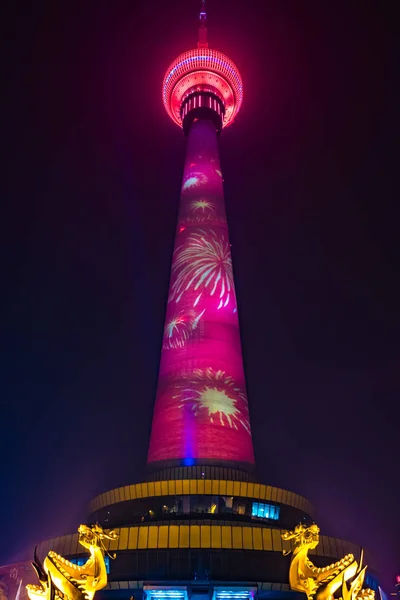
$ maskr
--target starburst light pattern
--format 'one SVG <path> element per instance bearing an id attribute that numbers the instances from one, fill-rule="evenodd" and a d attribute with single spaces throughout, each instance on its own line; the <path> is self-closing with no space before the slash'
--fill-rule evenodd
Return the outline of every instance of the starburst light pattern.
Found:
<path id="1" fill-rule="evenodd" d="M 172 267 L 172 275 L 176 277 L 172 286 L 169 300 L 179 302 L 183 294 L 188 290 L 195 291 L 200 290 L 194 302 L 193 306 L 197 305 L 204 291 L 209 290 L 210 296 L 215 296 L 219 303 L 217 308 L 226 307 L 234 296 L 234 286 L 230 245 L 223 235 L 218 235 L 214 230 L 206 231 L 199 229 L 188 237 L 184 244 L 176 249 Z"/>
<path id="2" fill-rule="evenodd" d="M 203 184 L 207 183 L 208 179 L 207 176 L 200 172 L 193 172 L 195 173 L 190 173 L 183 183 L 182 187 L 182 191 L 187 191 L 197 187 Z"/>
<path id="3" fill-rule="evenodd" d="M 243 427 L 250 436 L 250 427 L 248 410 L 243 411 L 238 408 L 238 403 L 244 405 L 247 409 L 247 401 L 244 392 L 239 388 L 231 377 L 221 370 L 215 371 L 211 368 L 194 370 L 193 374 L 183 381 L 177 387 L 177 392 L 174 398 L 181 402 L 179 409 L 188 404 L 191 406 L 191 410 L 196 417 L 204 414 L 208 416 L 210 423 L 218 423 L 222 426 L 226 426 L 238 430 L 239 426 Z"/>
<path id="4" fill-rule="evenodd" d="M 167 322 L 164 329 L 163 344 L 163 349 L 182 348 L 198 326 L 199 322 L 205 311 L 205 309 L 197 315 L 195 312 L 186 313 L 182 312 L 175 316 Z"/>
<path id="5" fill-rule="evenodd" d="M 199 200 L 195 200 L 190 202 L 189 205 L 189 209 L 194 212 L 203 212 L 203 213 L 207 210 L 212 211 L 210 212 L 215 212 L 215 204 L 205 199 L 201 199 Z"/>

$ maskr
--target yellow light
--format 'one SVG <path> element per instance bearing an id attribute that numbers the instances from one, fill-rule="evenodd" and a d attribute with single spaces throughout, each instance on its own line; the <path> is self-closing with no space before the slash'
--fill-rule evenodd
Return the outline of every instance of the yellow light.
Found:
<path id="1" fill-rule="evenodd" d="M 308 557 L 308 551 L 316 548 L 319 543 L 319 528 L 316 524 L 306 527 L 301 523 L 292 531 L 282 531 L 281 536 L 284 543 L 283 554 L 286 555 L 292 552 L 292 558 L 289 571 L 289 583 L 292 590 L 305 593 L 308 600 L 332 600 L 334 592 L 341 587 L 341 600 L 375 600 L 375 592 L 370 589 L 362 589 L 367 566 L 362 567 L 362 553 L 359 563 L 354 559 L 353 554 L 349 554 L 335 563 L 322 568 L 315 567 Z M 288 548 L 287 541 L 290 545 Z"/>
<path id="2" fill-rule="evenodd" d="M 27 590 L 30 600 L 51 600 L 58 597 L 67 600 L 93 600 L 95 593 L 107 585 L 107 573 L 105 561 L 105 548 L 103 539 L 116 540 L 119 536 L 115 531 L 104 532 L 101 526 L 97 525 L 90 527 L 86 525 L 80 525 L 78 529 L 79 537 L 79 543 L 89 551 L 90 556 L 85 564 L 81 566 L 76 565 L 65 559 L 53 551 L 49 551 L 43 563 L 44 574 L 40 565 L 34 565 L 39 578 L 39 585 L 26 585 Z M 115 555 L 109 557 L 115 558 Z"/>

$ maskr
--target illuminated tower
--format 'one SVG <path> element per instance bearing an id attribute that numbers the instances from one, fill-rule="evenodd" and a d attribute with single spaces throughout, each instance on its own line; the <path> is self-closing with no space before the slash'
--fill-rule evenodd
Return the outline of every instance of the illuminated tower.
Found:
<path id="1" fill-rule="evenodd" d="M 289 558 L 284 556 L 281 532 L 313 520 L 314 508 L 307 499 L 293 492 L 258 482 L 253 474 L 254 459 L 239 332 L 237 309 L 218 148 L 218 134 L 233 122 L 241 106 L 243 90 L 240 74 L 232 61 L 221 53 L 208 49 L 204 0 L 201 11 L 198 48 L 180 55 L 168 68 L 162 87 L 164 105 L 169 115 L 184 131 L 188 139 L 163 341 L 158 385 L 148 458 L 148 475 L 146 480 L 102 492 L 91 501 L 87 522 L 118 531 L 118 537 L 105 542 L 108 551 L 109 586 L 96 595 L 97 600 L 163 600 L 301 600 L 303 595 L 289 590 Z M 41 559 L 52 550 L 79 564 L 86 563 L 87 558 L 75 532 L 42 542 L 36 551 Z M 359 547 L 344 540 L 321 536 L 321 544 L 310 552 L 315 563 L 322 568 L 348 553 L 359 554 Z M 312 468 L 300 462 L 300 469 Z"/>
<path id="2" fill-rule="evenodd" d="M 148 458 L 149 469 L 187 465 L 216 465 L 253 470 L 254 459 L 245 382 L 229 237 L 224 203 L 223 182 L 218 149 L 218 134 L 233 122 L 241 106 L 243 93 L 240 73 L 232 61 L 223 54 L 208 48 L 205 7 L 203 1 L 200 22 L 198 48 L 181 54 L 169 67 L 164 78 L 162 90 L 163 103 L 170 118 L 182 127 L 188 139 L 164 333 L 157 393 Z"/>

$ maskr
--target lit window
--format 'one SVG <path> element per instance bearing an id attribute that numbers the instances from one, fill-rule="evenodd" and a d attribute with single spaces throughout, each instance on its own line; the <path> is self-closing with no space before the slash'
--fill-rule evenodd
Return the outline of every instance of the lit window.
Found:
<path id="1" fill-rule="evenodd" d="M 266 504 L 262 503 L 254 502 L 252 504 L 252 516 L 255 517 L 267 519 L 277 520 L 279 519 L 280 507 L 275 505 Z"/>
<path id="2" fill-rule="evenodd" d="M 180 586 L 175 589 L 165 586 L 159 586 L 155 587 L 147 586 L 143 586 L 144 597 L 148 600 L 188 600 L 187 590 L 186 586 Z"/>
<path id="3" fill-rule="evenodd" d="M 233 508 L 233 498 L 232 496 L 230 497 L 222 497 L 225 503 L 225 507 L 231 509 Z"/>

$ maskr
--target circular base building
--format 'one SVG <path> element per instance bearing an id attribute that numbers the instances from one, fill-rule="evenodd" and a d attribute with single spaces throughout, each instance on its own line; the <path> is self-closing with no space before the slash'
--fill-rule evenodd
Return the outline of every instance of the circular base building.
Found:
<path id="1" fill-rule="evenodd" d="M 119 537 L 105 545 L 111 556 L 106 556 L 109 584 L 96 595 L 100 598 L 145 598 L 219 599 L 270 598 L 283 600 L 303 596 L 289 589 L 289 573 L 290 557 L 283 554 L 282 531 L 295 528 L 300 522 L 306 525 L 313 522 L 315 510 L 308 500 L 293 492 L 256 482 L 248 473 L 231 469 L 204 465 L 200 466 L 173 468 L 154 473 L 147 481 L 110 490 L 94 498 L 90 504 L 89 524 L 99 523 L 104 529 L 114 529 Z M 315 566 L 324 567 L 351 553 L 358 559 L 361 547 L 347 541 L 321 535 L 319 545 L 308 554 Z M 84 564 L 88 556 L 78 542 L 78 533 L 44 541 L 38 548 L 38 555 L 43 558 L 50 549 L 78 564 Z M 370 572 L 365 579 L 369 587 L 379 589 L 376 577 Z"/>

